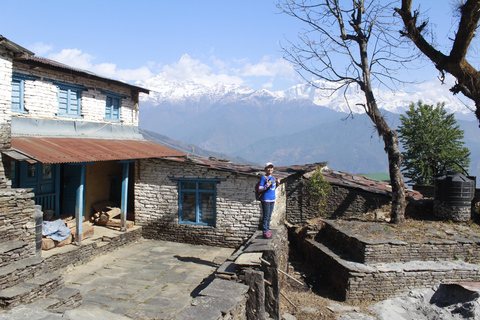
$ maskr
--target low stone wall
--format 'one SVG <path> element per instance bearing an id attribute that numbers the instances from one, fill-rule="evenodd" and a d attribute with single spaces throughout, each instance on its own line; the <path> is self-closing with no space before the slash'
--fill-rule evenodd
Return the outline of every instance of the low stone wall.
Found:
<path id="1" fill-rule="evenodd" d="M 352 260 L 357 262 L 369 264 L 377 263 L 404 262 L 422 260 L 420 261 L 456 260 L 461 259 L 465 261 L 480 260 L 480 238 L 473 237 L 470 239 L 459 237 L 454 237 L 453 240 L 445 239 L 427 239 L 411 243 L 393 239 L 377 239 L 373 240 L 361 239 L 349 234 L 347 230 L 339 230 L 334 221 L 325 220 L 324 226 L 317 235 L 316 240 L 325 239 L 330 242 L 338 243 L 342 243 L 342 249 L 346 251 Z M 383 224 L 379 224 L 379 228 L 383 228 Z"/>
<path id="2" fill-rule="evenodd" d="M 69 265 L 75 265 L 87 263 L 96 257 L 113 251 L 120 247 L 137 241 L 141 239 L 141 228 L 126 232 L 118 236 L 109 239 L 109 241 L 95 242 L 87 244 L 83 244 L 72 251 L 55 254 L 49 257 L 44 259 L 43 269 L 47 271 L 61 270 Z"/>
<path id="3" fill-rule="evenodd" d="M 285 270 L 288 264 L 289 246 L 287 229 L 283 226 L 272 228 L 273 237 L 269 239 L 263 239 L 261 231 L 257 231 L 248 241 L 229 257 L 221 267 L 217 269 L 216 278 L 193 299 L 191 305 L 182 310 L 175 318 L 187 320 L 194 319 L 238 320 L 265 319 L 259 312 L 267 311 L 271 319 L 280 319 L 280 288 L 279 281 L 282 276 L 278 269 Z M 249 293 L 249 285 L 246 285 L 245 273 L 253 270 L 263 274 L 261 285 L 266 279 L 263 299 L 255 300 Z M 252 264 L 246 265 L 236 264 L 237 258 L 244 254 L 258 253 L 268 263 L 257 261 Z M 265 305 L 260 307 L 254 304 L 261 300 Z M 252 314 L 256 317 L 248 316 Z"/>
<path id="4" fill-rule="evenodd" d="M 405 263 L 381 264 L 376 266 L 366 265 L 359 263 L 344 260 L 323 245 L 313 240 L 305 240 L 303 245 L 305 255 L 310 263 L 314 264 L 319 275 L 331 282 L 332 288 L 340 295 L 341 299 L 348 301 L 375 300 L 382 300 L 418 287 L 428 288 L 443 282 L 462 282 L 477 281 L 480 276 L 480 266 L 459 261 L 453 262 L 448 261 L 440 262 L 420 262 L 420 261 Z"/>
<path id="5" fill-rule="evenodd" d="M 27 249 L 22 251 L 22 256 L 18 260 L 35 255 L 35 242 L 36 238 L 35 233 L 35 205 L 33 199 L 34 194 L 29 191 L 32 189 L 0 189 L 0 243 L 4 243 L 10 241 L 22 241 L 27 243 Z"/>

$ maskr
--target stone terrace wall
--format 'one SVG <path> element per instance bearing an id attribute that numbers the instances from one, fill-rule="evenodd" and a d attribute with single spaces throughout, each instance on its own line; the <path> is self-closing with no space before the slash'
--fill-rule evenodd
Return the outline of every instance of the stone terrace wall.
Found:
<path id="1" fill-rule="evenodd" d="M 34 194 L 30 192 L 30 189 L 0 189 L 0 244 L 9 241 L 23 241 L 28 243 L 29 250 L 26 251 L 26 256 L 24 258 L 35 255 L 35 236 L 35 205 L 33 199 Z"/>
<path id="2" fill-rule="evenodd" d="M 319 243 L 313 240 L 306 240 L 303 244 L 304 253 L 310 262 L 316 266 L 316 271 L 331 282 L 332 289 L 340 295 L 340 299 L 349 301 L 374 300 L 383 300 L 418 287 L 426 288 L 442 282 L 464 282 L 477 281 L 480 276 L 480 266 L 463 263 L 462 261 L 454 262 L 414 262 L 405 264 L 391 265 L 386 264 L 382 269 L 344 260 Z"/>
<path id="3" fill-rule="evenodd" d="M 350 235 L 345 228 L 340 231 L 334 227 L 336 222 L 325 220 L 325 224 L 316 237 L 317 240 L 324 239 L 328 242 L 343 243 L 342 248 L 347 251 L 350 256 L 354 261 L 367 264 L 397 262 L 406 262 L 418 260 L 422 261 L 455 260 L 461 259 L 467 261 L 476 260 L 480 260 L 480 239 L 473 237 L 469 239 L 459 237 L 455 237 L 454 240 L 444 239 L 418 239 L 418 241 L 409 243 L 403 241 L 392 239 L 379 239 L 371 240 L 358 238 L 354 235 Z M 379 223 L 380 230 L 388 226 Z"/>
<path id="4" fill-rule="evenodd" d="M 259 227 L 262 214 L 259 201 L 255 201 L 254 187 L 260 177 L 217 170 L 212 170 L 189 163 L 156 159 L 145 159 L 136 162 L 135 173 L 135 200 L 136 224 L 143 226 L 143 237 L 163 240 L 231 247 L 237 247 L 247 240 Z M 219 179 L 225 180 L 217 183 L 216 214 L 216 226 L 206 226 L 183 224 L 179 224 L 178 213 L 179 208 L 178 199 L 178 182 L 170 178 Z M 272 226 L 282 223 L 286 208 L 283 187 L 281 187 L 272 219 Z"/>

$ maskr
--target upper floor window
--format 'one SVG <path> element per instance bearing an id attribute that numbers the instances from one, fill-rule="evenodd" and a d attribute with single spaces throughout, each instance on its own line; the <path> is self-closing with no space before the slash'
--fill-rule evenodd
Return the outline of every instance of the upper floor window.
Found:
<path id="1" fill-rule="evenodd" d="M 11 81 L 12 88 L 12 100 L 11 107 L 12 111 L 20 113 L 26 113 L 27 111 L 25 109 L 24 102 L 25 80 L 35 80 L 37 77 L 15 73 L 12 73 L 12 83 Z"/>
<path id="2" fill-rule="evenodd" d="M 185 224 L 193 224 L 213 226 L 215 225 L 216 213 L 216 181 L 212 180 L 203 180 L 179 179 L 179 222 Z"/>
<path id="3" fill-rule="evenodd" d="M 81 116 L 81 94 L 82 90 L 76 87 L 72 87 L 67 85 L 59 85 L 58 87 L 59 115 L 74 116 Z"/>
<path id="4" fill-rule="evenodd" d="M 121 117 L 120 116 L 121 105 L 122 99 L 127 98 L 127 96 L 114 93 L 105 91 L 102 90 L 101 93 L 106 95 L 105 119 L 105 120 L 120 121 Z"/>

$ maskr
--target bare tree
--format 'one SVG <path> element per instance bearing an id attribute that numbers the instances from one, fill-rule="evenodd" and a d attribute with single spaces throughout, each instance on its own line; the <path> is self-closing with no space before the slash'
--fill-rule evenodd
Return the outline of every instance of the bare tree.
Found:
<path id="1" fill-rule="evenodd" d="M 406 37 L 412 41 L 415 45 L 426 57 L 432 61 L 441 74 L 442 83 L 447 72 L 456 78 L 456 84 L 449 90 L 454 94 L 461 93 L 475 102 L 475 115 L 480 122 L 480 74 L 466 59 L 468 50 L 479 24 L 480 14 L 480 0 L 469 0 L 459 2 L 458 8 L 461 15 L 457 31 L 455 33 L 450 52 L 448 55 L 443 53 L 435 48 L 433 43 L 428 41 L 425 37 L 426 28 L 428 25 L 428 20 L 420 21 L 420 10 L 415 10 L 412 15 L 412 0 L 401 0 L 402 6 L 395 9 L 402 19 L 405 29 L 400 32 L 402 36 Z"/>
<path id="2" fill-rule="evenodd" d="M 405 220 L 405 191 L 401 168 L 402 155 L 399 149 L 397 134 L 389 126 L 379 110 L 374 94 L 374 86 L 385 86 L 391 89 L 400 81 L 396 76 L 396 71 L 413 57 L 404 53 L 398 34 L 398 28 L 393 28 L 392 3 L 385 5 L 379 0 L 366 4 L 364 0 L 325 0 L 321 1 L 305 0 L 284 0 L 277 5 L 283 12 L 305 23 L 306 28 L 299 33 L 299 44 L 289 41 L 289 47 L 283 47 L 285 58 L 293 63 L 304 79 L 320 89 L 336 91 L 343 90 L 344 94 L 348 87 L 352 86 L 363 91 L 362 100 L 358 105 L 362 105 L 385 144 L 385 150 L 388 156 L 390 177 L 392 189 L 392 222 L 401 223 Z M 309 81 L 304 74 L 313 75 L 314 79 Z M 371 43 L 371 51 L 368 50 Z"/>

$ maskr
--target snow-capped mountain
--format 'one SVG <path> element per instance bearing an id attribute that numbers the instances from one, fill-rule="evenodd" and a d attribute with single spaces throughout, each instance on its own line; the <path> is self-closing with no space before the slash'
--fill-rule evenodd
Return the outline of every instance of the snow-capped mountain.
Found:
<path id="1" fill-rule="evenodd" d="M 353 173 L 367 173 L 388 172 L 388 162 L 383 143 L 376 133 L 371 121 L 363 112 L 364 94 L 352 87 L 344 91 L 327 92 L 306 84 L 294 86 L 284 91 L 253 90 L 235 83 L 209 83 L 204 81 L 182 80 L 171 80 L 158 76 L 138 85 L 151 90 L 150 94 L 141 98 L 140 127 L 204 149 L 246 159 L 252 164 L 260 164 L 271 160 L 279 166 L 327 161 L 332 169 Z M 449 86 L 432 83 L 426 83 L 411 90 L 394 92 L 377 90 L 374 95 L 390 126 L 395 129 L 400 123 L 399 116 L 411 103 L 420 100 L 427 104 L 434 104 L 445 101 L 446 111 L 455 112 L 456 120 L 468 120 L 460 124 L 466 131 L 465 140 L 472 153 L 472 175 L 480 172 L 480 143 L 477 138 L 478 125 L 473 114 L 455 97 L 448 90 Z M 349 117 L 350 109 L 355 117 Z M 318 88 L 323 84 L 317 83 Z"/>
<path id="2" fill-rule="evenodd" d="M 195 109 L 208 109 L 210 105 L 239 103 L 243 104 L 248 103 L 261 107 L 265 103 L 283 103 L 287 101 L 308 101 L 314 105 L 321 106 L 338 112 L 359 114 L 365 112 L 362 105 L 365 101 L 363 92 L 357 87 L 351 86 L 335 91 L 331 85 L 315 81 L 315 86 L 308 84 L 300 84 L 283 91 L 253 90 L 248 87 L 229 83 L 204 83 L 192 80 L 167 80 L 162 74 L 139 84 L 151 90 L 150 95 L 142 98 L 151 106 L 163 104 L 173 104 L 179 107 L 196 104 Z M 379 108 L 397 114 L 404 113 L 410 103 L 421 100 L 426 104 L 435 104 L 439 102 L 445 102 L 445 108 L 450 112 L 455 112 L 458 116 L 472 114 L 466 105 L 474 106 L 472 102 L 466 99 L 461 100 L 449 92 L 450 85 L 430 82 L 417 85 L 409 90 L 400 90 L 396 91 L 376 89 L 374 93 Z"/>

